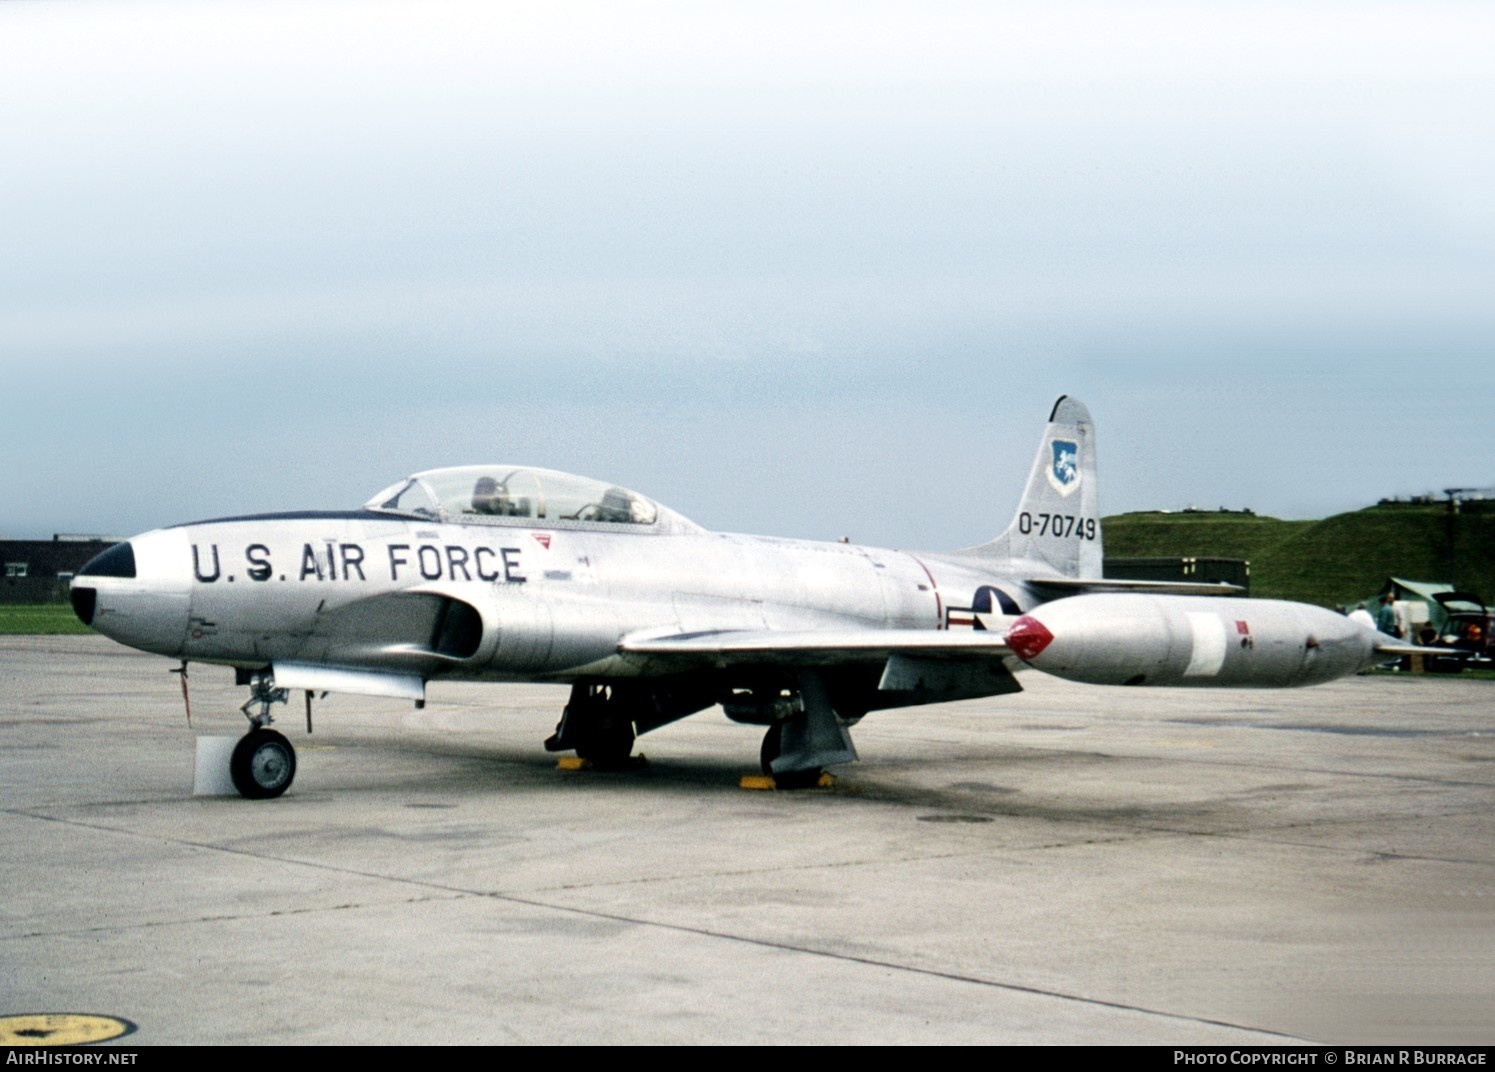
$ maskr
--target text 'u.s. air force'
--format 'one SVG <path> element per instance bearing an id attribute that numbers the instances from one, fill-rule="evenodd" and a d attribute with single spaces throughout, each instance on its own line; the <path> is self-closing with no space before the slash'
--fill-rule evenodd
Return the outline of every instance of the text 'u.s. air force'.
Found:
<path id="1" fill-rule="evenodd" d="M 526 582 L 520 547 L 427 543 L 394 543 L 384 546 L 382 554 L 370 554 L 358 543 L 329 542 L 322 544 L 304 543 L 298 552 L 289 553 L 290 566 L 286 567 L 283 554 L 279 565 L 269 545 L 252 543 L 242 549 L 242 567 L 234 568 L 235 552 L 221 551 L 218 544 L 192 545 L 194 575 L 200 583 L 233 582 L 240 576 L 252 582 L 346 582 L 371 580 L 371 574 L 389 581 L 438 580 L 517 584 Z"/>

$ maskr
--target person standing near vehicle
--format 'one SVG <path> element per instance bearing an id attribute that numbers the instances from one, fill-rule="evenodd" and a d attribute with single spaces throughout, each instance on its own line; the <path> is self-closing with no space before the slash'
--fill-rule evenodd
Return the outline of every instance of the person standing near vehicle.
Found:
<path id="1" fill-rule="evenodd" d="M 1389 636 L 1398 637 L 1402 635 L 1399 627 L 1395 603 L 1391 594 L 1386 594 L 1380 597 L 1380 603 L 1376 618 L 1376 628 L 1381 632 Z"/>

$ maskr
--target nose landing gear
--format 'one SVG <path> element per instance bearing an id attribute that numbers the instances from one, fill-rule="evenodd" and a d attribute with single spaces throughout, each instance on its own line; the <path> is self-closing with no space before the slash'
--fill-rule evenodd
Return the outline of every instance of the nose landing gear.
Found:
<path id="1" fill-rule="evenodd" d="M 235 746 L 230 763 L 230 773 L 234 786 L 247 799 L 268 799 L 280 796 L 291 786 L 296 770 L 295 750 L 287 738 L 267 726 L 273 721 L 270 711 L 272 704 L 287 702 L 288 690 L 276 687 L 270 673 L 256 673 L 250 678 L 251 697 L 240 709 L 251 723 L 251 729 Z M 260 709 L 253 714 L 250 709 L 257 704 Z"/>

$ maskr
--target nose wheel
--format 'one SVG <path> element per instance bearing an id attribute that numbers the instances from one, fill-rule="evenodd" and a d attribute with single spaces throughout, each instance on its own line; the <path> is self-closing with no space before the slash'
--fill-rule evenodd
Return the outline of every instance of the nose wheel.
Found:
<path id="1" fill-rule="evenodd" d="M 241 795 L 249 799 L 268 799 L 280 796 L 291 786 L 296 770 L 295 751 L 289 740 L 276 731 L 257 727 L 244 736 L 235 747 L 230 762 L 230 773 L 233 784 Z"/>

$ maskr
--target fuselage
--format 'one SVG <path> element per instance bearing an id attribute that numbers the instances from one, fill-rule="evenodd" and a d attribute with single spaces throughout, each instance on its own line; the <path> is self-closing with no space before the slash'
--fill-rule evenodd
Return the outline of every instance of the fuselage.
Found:
<path id="1" fill-rule="evenodd" d="M 974 558 L 706 531 L 687 523 L 656 531 L 582 520 L 539 526 L 524 518 L 469 524 L 407 519 L 366 510 L 224 519 L 155 530 L 129 540 L 134 576 L 79 575 L 78 588 L 92 591 L 91 622 L 99 631 L 138 648 L 185 660 L 258 668 L 280 660 L 375 668 L 401 662 L 425 676 L 504 680 L 626 676 L 648 671 L 618 651 L 622 638 L 737 629 L 801 630 L 845 627 L 932 630 L 977 623 L 979 613 L 1016 614 L 1037 602 L 1015 579 Z"/>

